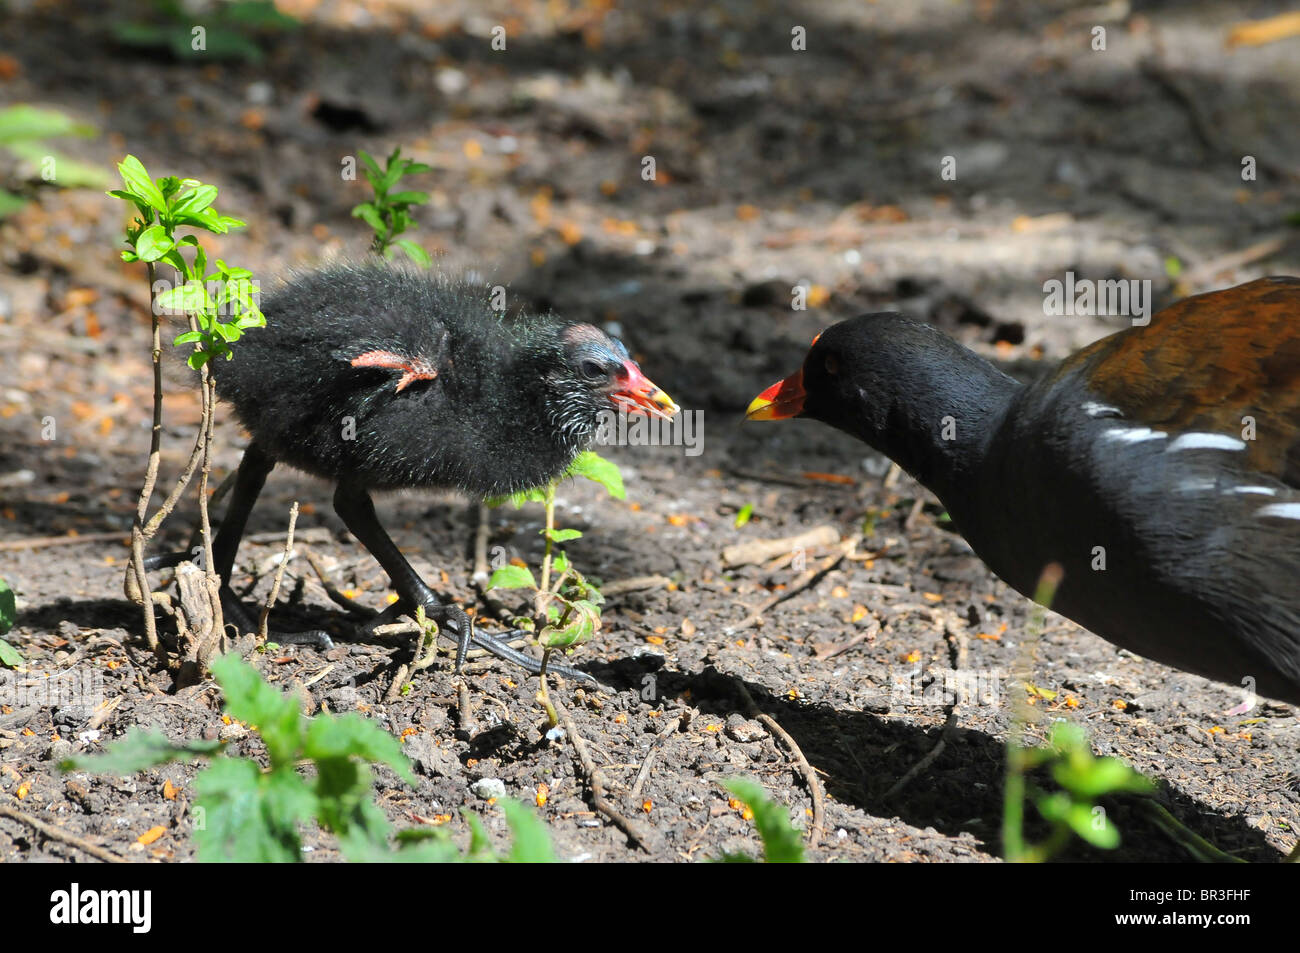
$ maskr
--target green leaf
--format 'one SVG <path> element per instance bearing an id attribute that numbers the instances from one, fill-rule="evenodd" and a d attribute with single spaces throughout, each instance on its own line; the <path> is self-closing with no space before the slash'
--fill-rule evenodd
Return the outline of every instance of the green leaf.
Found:
<path id="1" fill-rule="evenodd" d="M 158 294 L 155 303 L 163 312 L 178 314 L 190 313 L 201 314 L 213 308 L 214 304 L 211 300 L 203 283 L 197 280 L 193 280 Z"/>
<path id="2" fill-rule="evenodd" d="M 575 529 L 555 529 L 548 531 L 544 528 L 539 532 L 549 537 L 553 543 L 561 543 L 582 537 L 582 532 Z"/>
<path id="3" fill-rule="evenodd" d="M 562 575 L 568 569 L 570 564 L 566 554 L 562 550 L 553 558 L 553 573 L 557 578 Z"/>
<path id="4" fill-rule="evenodd" d="M 101 166 L 80 162 L 50 148 L 45 143 L 24 141 L 10 144 L 8 148 L 11 153 L 30 164 L 34 170 L 40 170 L 40 175 L 32 175 L 32 180 L 51 184 L 64 188 L 78 188 L 83 187 L 102 188 L 112 180 L 109 174 Z M 45 176 L 47 159 L 53 161 L 52 167 L 47 167 L 55 174 L 47 180 Z"/>
<path id="5" fill-rule="evenodd" d="M 486 498 L 484 503 L 492 509 L 508 503 L 517 509 L 530 502 L 546 503 L 547 491 L 545 487 L 539 487 L 512 494 Z"/>
<path id="6" fill-rule="evenodd" d="M 315 798 L 309 786 L 295 771 L 283 769 L 264 774 L 256 763 L 248 760 L 223 758 L 215 761 L 195 778 L 196 808 L 202 811 L 194 832 L 199 861 L 207 862 L 301 862 L 301 845 L 296 822 L 308 820 L 315 812 Z"/>
<path id="7" fill-rule="evenodd" d="M 413 241 L 408 239 L 398 239 L 395 244 L 414 262 L 422 267 L 427 268 L 431 267 L 432 263 L 432 258 L 424 248 Z"/>
<path id="8" fill-rule="evenodd" d="M 1035 796 L 1035 805 L 1044 818 L 1051 822 L 1069 827 L 1079 837 L 1094 846 L 1104 849 L 1112 849 L 1120 845 L 1119 831 L 1109 822 L 1104 813 L 1095 813 L 1092 805 L 1074 801 L 1065 792 L 1056 792 L 1050 795 L 1039 794 Z"/>
<path id="9" fill-rule="evenodd" d="M 495 859 L 491 841 L 480 817 L 468 808 L 461 808 L 461 813 L 470 829 L 471 839 L 467 853 L 470 858 Z"/>
<path id="10" fill-rule="evenodd" d="M 351 213 L 353 217 L 358 217 L 362 219 L 377 233 L 382 234 L 386 232 L 387 226 L 375 206 L 370 203 L 361 203 L 353 208 Z"/>
<path id="11" fill-rule="evenodd" d="M 136 241 L 135 250 L 140 261 L 153 262 L 159 260 L 174 247 L 175 243 L 164 226 L 156 224 L 144 230 Z"/>
<path id="12" fill-rule="evenodd" d="M 751 519 L 755 506 L 751 503 L 746 503 L 738 512 L 734 521 L 734 527 L 740 528 L 746 525 Z"/>
<path id="13" fill-rule="evenodd" d="M 514 565 L 507 565 L 495 570 L 490 577 L 488 585 L 489 590 L 496 588 L 506 589 L 523 588 L 538 588 L 535 578 L 528 568 Z"/>
<path id="14" fill-rule="evenodd" d="M 128 155 L 122 162 L 118 163 L 118 169 L 126 188 L 151 208 L 161 213 L 166 213 L 166 201 L 161 191 L 148 174 L 142 163 L 134 155 Z"/>
<path id="15" fill-rule="evenodd" d="M 569 611 L 568 621 L 561 627 L 546 626 L 538 636 L 539 644 L 547 648 L 571 648 L 590 640 L 601 626 L 600 612 L 595 604 L 586 600 L 571 600 L 563 599 Z"/>
<path id="16" fill-rule="evenodd" d="M 580 476 L 598 483 L 605 487 L 610 496 L 617 499 L 625 499 L 626 495 L 621 473 L 615 464 L 590 451 L 584 451 L 578 455 L 566 471 L 566 476 Z"/>
<path id="17" fill-rule="evenodd" d="M 508 825 L 515 837 L 507 861 L 513 863 L 553 863 L 557 862 L 546 825 L 528 808 L 516 800 L 506 798 L 501 801 L 501 806 Z"/>
<path id="18" fill-rule="evenodd" d="M 16 621 L 17 615 L 15 594 L 4 579 L 0 577 L 0 636 L 11 630 Z M 0 661 L 4 661 L 1 657 Z"/>
<path id="19" fill-rule="evenodd" d="M 377 179 L 382 177 L 383 171 L 372 156 L 364 150 L 358 150 L 358 154 L 361 160 L 366 167 L 366 170 L 370 173 Z"/>
<path id="20" fill-rule="evenodd" d="M 790 822 L 787 809 L 770 799 L 762 787 L 755 781 L 743 778 L 735 778 L 722 782 L 723 787 L 748 806 L 753 813 L 755 826 L 763 843 L 766 862 L 772 863 L 801 863 L 803 859 L 803 848 L 801 835 Z"/>
<path id="21" fill-rule="evenodd" d="M 211 206 L 218 194 L 217 186 L 207 185 L 199 185 L 191 191 L 173 201 L 171 208 L 172 216 L 196 215 Z"/>
<path id="22" fill-rule="evenodd" d="M 79 756 L 65 761 L 59 766 L 64 772 L 78 770 L 119 775 L 126 775 L 174 761 L 188 762 L 196 758 L 212 755 L 221 749 L 222 742 L 197 740 L 174 744 L 160 731 L 146 731 L 134 726 L 124 738 L 108 745 L 102 754 Z"/>
<path id="23" fill-rule="evenodd" d="M 0 110 L 0 144 L 7 145 L 18 142 L 72 135 L 90 137 L 96 134 L 95 126 L 78 122 L 68 115 L 54 110 L 42 109 L 26 104 L 18 104 Z"/>
<path id="24" fill-rule="evenodd" d="M 428 193 L 421 191 L 403 191 L 387 196 L 387 202 L 391 205 L 416 205 L 426 203 L 429 198 Z"/>
<path id="25" fill-rule="evenodd" d="M 409 784 L 415 786 L 417 781 L 398 740 L 376 724 L 355 713 L 349 713 L 341 716 L 322 714 L 311 719 L 303 749 L 304 756 L 316 760 L 356 756 L 366 761 L 385 764 Z"/>
<path id="26" fill-rule="evenodd" d="M 11 668 L 20 668 L 25 660 L 18 650 L 5 640 L 0 639 L 0 666 Z"/>
<path id="27" fill-rule="evenodd" d="M 28 204 L 26 199 L 7 190 L 0 189 L 0 220 L 18 212 Z"/>
<path id="28" fill-rule="evenodd" d="M 232 717 L 256 726 L 266 745 L 273 766 L 295 761 L 302 742 L 300 701 L 296 698 L 280 693 L 266 683 L 254 668 L 234 653 L 217 658 L 211 665 L 211 670 L 225 696 L 227 713 Z"/>
<path id="29" fill-rule="evenodd" d="M 1142 775 L 1125 762 L 1116 757 L 1092 758 L 1082 764 L 1067 762 L 1055 764 L 1052 769 L 1054 778 L 1060 786 L 1073 794 L 1076 798 L 1090 800 L 1117 792 L 1152 793 L 1155 789 L 1154 782 Z"/>

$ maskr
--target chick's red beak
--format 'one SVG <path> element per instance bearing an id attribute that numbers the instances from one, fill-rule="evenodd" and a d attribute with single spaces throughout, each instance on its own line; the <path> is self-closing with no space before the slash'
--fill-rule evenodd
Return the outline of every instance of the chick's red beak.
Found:
<path id="1" fill-rule="evenodd" d="M 787 378 L 772 385 L 755 397 L 748 407 L 746 413 L 746 420 L 774 420 L 794 417 L 802 412 L 806 397 L 802 368 Z"/>
<path id="2" fill-rule="evenodd" d="M 680 409 L 670 397 L 645 376 L 634 361 L 629 360 L 624 363 L 625 375 L 620 380 L 621 387 L 611 394 L 611 399 L 619 409 L 633 415 L 644 414 L 670 420 Z"/>

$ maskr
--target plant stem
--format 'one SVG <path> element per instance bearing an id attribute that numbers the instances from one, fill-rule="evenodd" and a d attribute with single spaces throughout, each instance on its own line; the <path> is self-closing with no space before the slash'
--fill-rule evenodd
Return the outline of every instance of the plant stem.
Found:
<path id="1" fill-rule="evenodd" d="M 545 550 L 539 589 L 544 592 L 548 590 L 552 563 L 553 544 L 552 537 L 554 530 L 554 514 L 556 498 L 556 482 L 552 481 L 547 487 L 546 491 L 545 510 L 546 527 L 545 538 Z"/>
<path id="2" fill-rule="evenodd" d="M 153 413 L 148 463 L 132 526 L 132 546 L 131 563 L 124 581 L 125 596 L 143 608 L 146 640 L 149 649 L 157 654 L 161 651 L 156 629 L 153 601 L 144 564 L 145 520 L 159 469 L 162 420 L 162 384 L 160 323 L 154 299 L 155 265 L 149 262 L 148 271 L 152 333 L 151 350 L 154 388 Z"/>
<path id="3" fill-rule="evenodd" d="M 200 476 L 199 499 L 206 581 L 213 612 L 213 625 L 216 637 L 223 637 L 225 630 L 220 594 L 221 581 L 215 569 L 213 552 L 211 527 L 209 519 L 207 486 L 211 467 L 211 448 L 213 439 L 214 413 L 216 399 L 215 382 L 207 362 L 201 368 L 201 382 L 203 398 L 202 407 L 203 462 Z"/>
<path id="4" fill-rule="evenodd" d="M 549 690 L 547 678 L 547 667 L 552 649 L 544 647 L 539 677 L 540 686 L 537 696 L 539 701 L 545 709 L 551 728 L 557 727 L 559 723 L 558 715 L 549 697 Z"/>
<path id="5" fill-rule="evenodd" d="M 1023 826 L 1026 785 L 1025 779 L 1026 759 L 1023 738 L 1031 713 L 1025 694 L 1038 642 L 1041 636 L 1046 606 L 1050 606 L 1063 576 L 1061 567 L 1053 562 L 1047 566 L 1040 577 L 1034 598 L 1038 604 L 1028 622 L 1011 682 L 1012 714 L 1006 745 L 1006 766 L 1002 834 L 1004 857 L 1009 862 L 1029 862 L 1045 859 L 1044 851 L 1049 848 L 1054 851 L 1057 847 L 1055 836 L 1036 849 L 1027 847 L 1024 840 Z"/>

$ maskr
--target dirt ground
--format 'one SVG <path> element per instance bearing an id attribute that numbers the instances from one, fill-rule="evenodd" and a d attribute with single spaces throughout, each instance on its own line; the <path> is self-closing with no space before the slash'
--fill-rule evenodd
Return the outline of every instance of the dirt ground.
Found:
<path id="1" fill-rule="evenodd" d="M 1300 273 L 1300 248 L 1285 221 L 1300 208 L 1300 40 L 1229 47 L 1232 24 L 1285 10 L 1287 3 L 1121 2 L 1081 10 L 1062 2 L 812 2 L 792 12 L 775 3 L 449 3 L 292 1 L 279 6 L 304 20 L 257 64 L 178 61 L 112 43 L 112 23 L 147 16 L 150 5 L 11 2 L 0 26 L 0 103 L 35 102 L 95 123 L 101 136 L 57 145 L 106 168 L 130 151 L 155 174 L 191 175 L 220 186 L 219 209 L 251 223 L 210 246 L 266 279 L 365 249 L 364 225 L 348 215 L 364 186 L 339 179 L 343 157 L 400 146 L 435 169 L 411 186 L 432 192 L 414 234 L 450 270 L 473 269 L 508 284 L 520 304 L 619 327 L 649 376 L 705 421 L 700 455 L 673 446 L 613 448 L 629 497 L 615 502 L 589 483 L 563 488 L 559 523 L 585 531 L 568 549 L 579 568 L 613 586 L 601 634 L 574 657 L 615 691 L 558 690 L 644 850 L 595 813 L 570 744 L 546 742 L 534 679 L 496 662 L 469 676 L 468 712 L 447 665 L 420 673 L 408 695 L 388 695 L 404 643 L 347 641 L 347 625 L 305 560 L 308 549 L 366 606 L 384 607 L 388 580 L 330 512 L 328 486 L 286 470 L 272 475 L 241 550 L 236 587 L 264 599 L 292 500 L 305 504 L 278 619 L 339 633 L 333 652 L 294 647 L 252 657 L 267 679 L 308 696 L 311 710 L 362 711 L 402 738 L 420 779 L 415 790 L 381 770 L 379 803 L 400 827 L 440 818 L 463 843 L 467 804 L 503 839 L 501 812 L 470 790 L 484 777 L 535 804 L 568 861 L 702 860 L 758 842 L 717 781 L 752 775 L 807 828 L 814 804 L 796 756 L 757 714 L 770 715 L 811 764 L 827 801 L 814 861 L 989 861 L 998 858 L 1007 698 L 1032 607 L 980 564 L 928 494 L 854 441 L 811 423 L 742 425 L 743 408 L 759 389 L 793 369 L 818 329 L 861 311 L 897 308 L 924 317 L 1025 377 L 1118 325 L 1118 319 L 1043 316 L 1042 281 L 1065 274 L 1151 279 L 1158 303 L 1270 273 Z M 18 593 L 20 623 L 8 636 L 33 672 L 101 679 L 105 705 L 0 705 L 0 788 L 8 805 L 134 860 L 189 860 L 190 765 L 121 778 L 58 773 L 61 757 L 96 750 L 134 725 L 158 726 L 174 739 L 223 736 L 234 754 L 257 752 L 239 725 L 223 725 L 213 684 L 179 690 L 141 647 L 141 618 L 121 596 L 128 530 L 148 447 L 147 291 L 140 268 L 116 261 L 124 209 L 96 191 L 47 191 L 0 227 L 0 573 Z M 1032 677 L 1036 709 L 1086 725 L 1097 753 L 1119 755 L 1163 784 L 1157 801 L 1192 831 L 1245 860 L 1276 861 L 1296 843 L 1300 725 L 1292 708 L 1270 703 L 1232 715 L 1240 692 L 1130 655 L 1049 613 Z M 483 603 L 471 579 L 475 507 L 454 497 L 405 493 L 382 501 L 380 516 L 434 587 L 469 606 Z M 889 789 L 935 745 L 948 712 L 942 697 L 899 694 L 899 679 L 942 680 L 959 640 L 994 698 L 963 705 L 953 741 L 898 794 Z M 730 569 L 723 548 L 826 526 L 858 549 L 804 586 L 790 557 Z M 1066 860 L 1177 861 L 1189 857 L 1131 801 L 1108 805 L 1124 837 L 1116 852 L 1071 848 Z M 0 861 L 85 860 L 83 852 L 0 816 Z M 166 406 L 164 476 L 175 476 L 189 450 L 198 405 L 176 377 Z M 536 565 L 541 512 L 495 510 L 489 543 Z M 244 437 L 222 412 L 216 477 L 236 466 Z M 180 548 L 197 512 L 192 502 L 165 527 L 158 549 Z M 337 859 L 329 837 L 309 831 L 310 860 Z M 791 311 L 790 287 L 806 281 L 810 308 Z M 745 626 L 755 606 L 781 592 L 791 595 Z M 1242 156 L 1257 158 L 1258 180 L 1242 182 Z M 491 49 L 493 25 L 506 25 L 507 50 Z M 806 28 L 807 50 L 791 51 L 793 27 Z M 1093 27 L 1106 29 L 1106 51 L 1090 49 Z M 956 157 L 957 179 L 940 178 L 944 156 Z M 655 181 L 641 178 L 643 156 L 655 157 Z M 822 565 L 829 548 L 807 551 L 806 566 Z M 76 546 L 38 542 L 76 532 Z"/>

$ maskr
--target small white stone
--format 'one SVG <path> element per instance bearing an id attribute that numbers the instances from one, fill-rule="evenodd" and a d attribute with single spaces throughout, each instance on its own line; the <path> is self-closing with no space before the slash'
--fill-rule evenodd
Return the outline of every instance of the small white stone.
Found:
<path id="1" fill-rule="evenodd" d="M 477 796 L 486 800 L 503 798 L 507 792 L 504 782 L 496 778 L 483 778 L 470 785 L 471 792 Z"/>

